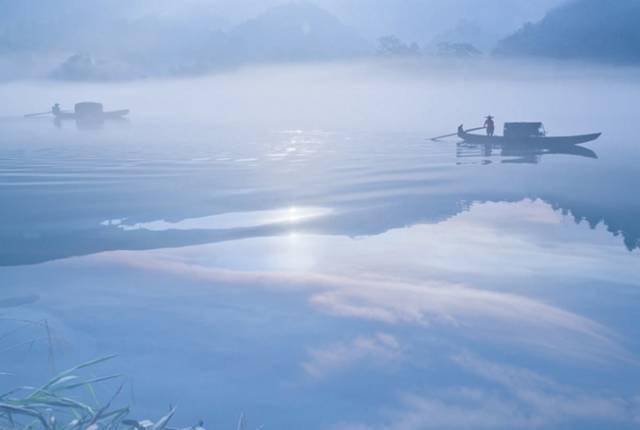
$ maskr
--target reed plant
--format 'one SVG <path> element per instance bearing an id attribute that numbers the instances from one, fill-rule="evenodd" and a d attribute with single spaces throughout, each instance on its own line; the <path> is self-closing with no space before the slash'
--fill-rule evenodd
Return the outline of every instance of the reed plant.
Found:
<path id="1" fill-rule="evenodd" d="M 41 386 L 20 386 L 0 394 L 0 430 L 205 430 L 202 422 L 190 427 L 171 427 L 170 423 L 176 412 L 176 407 L 170 407 L 165 415 L 156 420 L 131 418 L 131 406 L 115 406 L 118 398 L 124 387 L 125 379 L 123 375 L 115 374 L 100 376 L 93 376 L 96 368 L 101 364 L 114 359 L 115 354 L 86 362 L 58 373 Z M 112 383 L 116 388 L 106 402 L 100 402 L 96 393 L 97 385 Z M 237 430 L 246 430 L 246 421 L 243 414 L 237 424 Z M 8 375 L 0 369 L 0 377 Z M 45 332 L 49 333 L 48 325 Z M 50 335 L 46 339 L 50 341 Z"/>

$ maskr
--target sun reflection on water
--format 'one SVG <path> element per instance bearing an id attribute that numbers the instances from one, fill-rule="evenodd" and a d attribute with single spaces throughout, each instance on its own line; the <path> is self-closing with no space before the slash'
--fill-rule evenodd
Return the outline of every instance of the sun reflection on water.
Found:
<path id="1" fill-rule="evenodd" d="M 128 224 L 126 219 L 106 220 L 100 224 L 106 227 L 114 227 L 126 231 L 146 230 L 151 231 L 186 230 L 210 230 L 247 228 L 277 224 L 295 224 L 312 219 L 327 216 L 335 213 L 332 209 L 320 207 L 300 207 L 292 206 L 287 208 L 263 211 L 241 212 L 233 212 L 196 218 L 192 218 L 176 221 L 159 220 L 148 222 Z"/>

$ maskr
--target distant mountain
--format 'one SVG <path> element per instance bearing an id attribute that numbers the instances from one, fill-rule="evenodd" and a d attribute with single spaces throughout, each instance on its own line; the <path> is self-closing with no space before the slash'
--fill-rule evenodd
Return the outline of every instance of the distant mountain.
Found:
<path id="1" fill-rule="evenodd" d="M 24 60 L 12 67 L 4 67 L 0 75 L 8 79 L 47 75 L 58 79 L 81 80 L 127 79 L 148 76 L 164 76 L 202 73 L 218 68 L 258 62 L 301 61 L 347 58 L 366 53 L 372 50 L 362 38 L 331 13 L 310 3 L 289 3 L 268 9 L 263 13 L 236 26 L 230 25 L 216 15 L 215 7 L 198 2 L 182 3 L 178 11 L 175 3 L 159 2 L 150 10 L 150 0 L 59 0 L 53 2 L 38 0 L 0 0 L 0 60 L 8 65 L 20 58 L 50 58 L 52 64 L 34 73 L 32 64 Z"/>
<path id="2" fill-rule="evenodd" d="M 371 40 L 375 40 L 384 35 L 393 34 L 403 40 L 414 41 L 422 45 L 429 43 L 437 36 L 452 29 L 461 21 L 476 23 L 489 33 L 497 35 L 495 42 L 516 30 L 525 22 L 539 20 L 551 8 L 567 0 L 386 0 L 313 0 L 337 15 L 347 24 L 354 27 L 359 33 Z M 470 43 L 485 49 L 478 40 L 440 40 L 437 42 Z"/>
<path id="3" fill-rule="evenodd" d="M 367 51 L 367 43 L 352 29 L 346 26 L 334 15 L 310 3 L 292 3 L 273 8 L 253 19 L 249 20 L 233 29 L 229 34 L 229 44 L 234 50 L 237 57 L 243 61 L 286 61 L 331 59 L 352 57 Z"/>
<path id="4" fill-rule="evenodd" d="M 501 41 L 495 51 L 495 54 L 513 56 L 529 56 L 576 59 L 587 59 L 612 62 L 633 63 L 640 63 L 640 0 L 575 0 L 550 12 L 537 24 L 528 24 L 514 34 Z"/>

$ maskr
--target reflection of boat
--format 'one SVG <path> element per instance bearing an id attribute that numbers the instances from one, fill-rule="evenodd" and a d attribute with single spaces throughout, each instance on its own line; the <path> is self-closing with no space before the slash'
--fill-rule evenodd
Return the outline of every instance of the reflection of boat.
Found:
<path id="1" fill-rule="evenodd" d="M 539 155 L 550 154 L 561 154 L 578 156 L 588 158 L 597 159 L 598 157 L 596 153 L 591 149 L 576 145 L 558 145 L 557 147 L 553 147 L 553 145 L 536 145 L 510 144 L 501 146 L 501 155 L 506 156 L 521 156 L 528 153 L 534 153 Z"/>
<path id="2" fill-rule="evenodd" d="M 569 147 L 596 140 L 602 135 L 598 133 L 570 136 L 559 136 L 553 137 L 547 136 L 542 123 L 536 123 L 505 123 L 504 132 L 504 136 L 493 136 L 473 134 L 466 132 L 462 126 L 459 127 L 457 135 L 466 142 L 480 144 L 518 145 L 525 147 L 534 147 L 542 149 L 565 147 Z"/>
<path id="3" fill-rule="evenodd" d="M 518 143 L 500 144 L 480 143 L 464 142 L 458 143 L 458 149 L 457 154 L 458 158 L 481 157 L 491 157 L 495 155 L 503 157 L 514 157 L 501 162 L 506 163 L 538 163 L 541 156 L 546 155 L 570 155 L 593 159 L 598 159 L 598 155 L 592 150 L 578 145 L 537 145 Z"/>
<path id="4" fill-rule="evenodd" d="M 57 110 L 52 111 L 53 115 L 60 120 L 75 120 L 91 122 L 92 121 L 117 120 L 122 118 L 129 114 L 130 110 L 104 111 L 103 108 L 103 104 L 92 102 L 83 102 L 81 103 L 77 103 L 74 107 L 74 112 L 68 112 L 60 110 L 56 111 Z"/>

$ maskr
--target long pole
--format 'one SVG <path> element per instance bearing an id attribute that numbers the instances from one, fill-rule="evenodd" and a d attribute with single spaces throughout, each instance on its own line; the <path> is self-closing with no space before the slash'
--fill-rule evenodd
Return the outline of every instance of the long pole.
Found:
<path id="1" fill-rule="evenodd" d="M 453 134 L 449 134 L 436 137 L 430 139 L 426 139 L 429 140 L 435 141 L 444 138 L 456 136 L 459 134 L 457 133 L 451 133 Z M 485 129 L 487 127 L 477 127 L 479 128 L 468 129 L 470 130 L 465 130 L 465 132 L 469 132 L 481 130 Z"/>
<path id="2" fill-rule="evenodd" d="M 48 112 L 37 113 L 29 114 L 24 115 L 25 118 L 28 118 L 40 116 L 50 114 L 52 113 L 52 111 L 48 111 Z"/>

